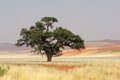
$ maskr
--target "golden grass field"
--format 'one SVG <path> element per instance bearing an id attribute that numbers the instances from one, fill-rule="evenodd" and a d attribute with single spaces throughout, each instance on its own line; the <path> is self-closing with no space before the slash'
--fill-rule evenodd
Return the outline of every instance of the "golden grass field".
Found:
<path id="1" fill-rule="evenodd" d="M 44 62 L 35 64 L 17 63 L 6 64 L 10 66 L 10 68 L 7 73 L 7 74 L 3 75 L 5 76 L 0 77 L 0 80 L 120 80 L 120 62 L 118 61 L 103 61 L 105 62 L 97 61 L 87 61 L 89 62 L 79 63 L 58 63 L 54 62 L 50 63 L 46 63 Z"/>

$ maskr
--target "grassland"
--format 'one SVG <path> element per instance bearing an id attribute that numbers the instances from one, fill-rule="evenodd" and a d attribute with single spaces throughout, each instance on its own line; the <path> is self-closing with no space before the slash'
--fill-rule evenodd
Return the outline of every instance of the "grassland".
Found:
<path id="1" fill-rule="evenodd" d="M 1 55 L 0 58 L 0 63 L 3 64 L 8 65 L 10 68 L 7 73 L 3 76 L 0 77 L 0 80 L 120 80 L 120 56 L 118 56 L 119 52 L 117 52 L 117 56 L 105 56 L 108 54 L 103 54 L 102 51 L 100 55 L 96 54 L 92 55 L 84 54 L 72 56 L 65 56 L 57 57 L 53 57 L 53 61 L 49 63 L 47 61 L 46 63 L 46 58 L 45 56 L 41 57 L 41 55 L 22 54 L 11 54 Z M 109 55 L 111 55 L 110 53 Z"/>
<path id="2" fill-rule="evenodd" d="M 5 65 L 9 65 L 10 67 L 10 68 L 7 73 L 8 74 L 4 74 L 6 75 L 0 77 L 0 80 L 120 80 L 120 63 L 117 59 L 117 61 L 84 61 L 83 63 L 79 62 L 72 62 L 70 63 L 66 62 L 68 63 L 62 62 L 54 62 L 50 63 L 44 62 L 25 63 L 19 63 L 13 62 L 15 63 L 8 63 L 10 64 L 6 63 Z"/>
<path id="3" fill-rule="evenodd" d="M 53 61 L 49 63 L 47 62 L 46 61 L 46 57 L 43 56 L 43 59 L 40 55 L 16 54 L 14 54 L 9 55 L 1 55 L 0 62 L 2 64 L 8 65 L 10 68 L 6 74 L 5 75 L 0 77 L 0 80 L 120 80 L 120 59 L 119 55 L 118 57 L 107 57 L 97 56 L 98 57 L 94 56 L 91 57 L 91 55 L 85 56 L 84 55 L 82 56 L 79 55 L 75 56 L 69 56 L 53 57 Z"/>

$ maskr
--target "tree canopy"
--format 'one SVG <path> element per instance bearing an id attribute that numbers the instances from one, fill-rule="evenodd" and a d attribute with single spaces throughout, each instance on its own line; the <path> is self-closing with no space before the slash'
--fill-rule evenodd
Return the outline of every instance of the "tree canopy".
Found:
<path id="1" fill-rule="evenodd" d="M 78 50 L 85 48 L 84 44 L 84 40 L 82 40 L 82 38 L 78 35 L 76 35 L 69 30 L 66 29 L 62 27 L 58 27 L 55 29 L 53 29 L 54 26 L 52 25 L 56 22 L 58 22 L 58 20 L 56 18 L 52 17 L 45 17 L 43 18 L 39 21 L 35 23 L 36 24 L 32 26 L 28 29 L 24 28 L 22 28 L 20 34 L 21 38 L 17 40 L 16 46 L 21 46 L 25 45 L 34 49 L 34 52 L 39 54 L 39 53 L 43 55 L 44 53 L 47 57 L 47 61 L 51 61 L 53 55 L 56 55 L 60 53 L 64 48 L 64 46 L 68 46 L 73 49 L 80 49 Z M 51 29 L 53 30 L 50 30 Z"/>

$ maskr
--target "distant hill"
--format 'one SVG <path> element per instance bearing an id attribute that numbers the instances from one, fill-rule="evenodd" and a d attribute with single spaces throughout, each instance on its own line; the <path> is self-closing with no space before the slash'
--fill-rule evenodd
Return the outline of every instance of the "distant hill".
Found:
<path id="1" fill-rule="evenodd" d="M 107 39 L 103 40 L 100 41 L 104 42 L 107 42 L 116 44 L 120 44 L 120 40 L 114 40 Z"/>
<path id="2" fill-rule="evenodd" d="M 96 46 L 97 47 L 98 46 L 109 45 L 107 46 L 112 45 L 120 45 L 120 40 L 114 40 L 107 39 L 103 40 L 99 40 L 87 41 L 85 43 L 86 46 Z"/>
<path id="3" fill-rule="evenodd" d="M 114 47 L 118 49 L 119 49 L 120 43 L 120 40 L 115 40 L 105 39 L 107 40 L 103 40 L 91 41 L 85 41 L 85 43 L 86 49 L 91 48 L 89 49 L 93 48 L 91 49 L 95 48 L 100 49 L 104 49 L 105 47 L 105 49 L 109 47 L 110 48 L 114 48 Z M 14 44 L 10 43 L 0 43 L 0 51 L 4 51 L 13 52 L 19 52 L 23 51 L 32 50 L 32 49 L 25 46 L 20 47 L 16 47 Z M 70 50 L 70 48 L 69 47 L 65 47 L 65 50 Z M 117 46 L 118 44 L 119 46 Z"/>
<path id="4" fill-rule="evenodd" d="M 32 49 L 24 46 L 20 47 L 16 47 L 15 44 L 7 43 L 0 43 L 0 51 L 5 51 L 14 52 L 27 50 L 31 50 Z"/>
<path id="5" fill-rule="evenodd" d="M 88 55 L 113 55 L 120 56 L 120 40 L 113 40 L 105 39 L 107 40 L 103 40 L 89 41 L 85 41 L 85 43 L 86 49 L 84 50 L 79 50 L 81 51 L 75 50 L 71 50 L 64 52 L 64 55 L 70 56 L 73 55 L 71 56 L 76 55 L 77 56 L 85 54 L 83 55 L 87 54 Z"/>

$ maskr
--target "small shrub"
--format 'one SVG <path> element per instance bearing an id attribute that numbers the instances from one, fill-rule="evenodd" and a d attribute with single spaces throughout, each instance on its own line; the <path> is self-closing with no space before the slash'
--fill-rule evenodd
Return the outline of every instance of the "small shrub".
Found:
<path id="1" fill-rule="evenodd" d="M 6 74 L 9 69 L 9 66 L 7 66 L 2 64 L 1 66 L 0 64 L 0 76 L 2 76 Z"/>

